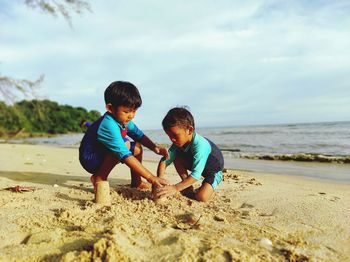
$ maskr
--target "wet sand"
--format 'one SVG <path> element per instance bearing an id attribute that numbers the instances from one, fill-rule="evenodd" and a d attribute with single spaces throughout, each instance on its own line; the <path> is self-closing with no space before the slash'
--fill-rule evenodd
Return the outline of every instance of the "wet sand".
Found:
<path id="1" fill-rule="evenodd" d="M 288 175 L 299 176 L 324 180 L 331 182 L 344 183 L 350 183 L 350 164 L 325 163 L 313 162 L 280 161 L 276 160 L 274 161 L 264 160 L 232 159 L 225 159 L 225 164 L 227 168 L 242 170 L 246 170 L 266 173 Z"/>
<path id="2" fill-rule="evenodd" d="M 230 169 L 225 172 L 225 178 L 218 188 L 215 198 L 209 203 L 201 203 L 189 199 L 179 194 L 168 198 L 164 203 L 157 204 L 152 201 L 150 191 L 141 191 L 129 188 L 130 176 L 127 167 L 119 164 L 109 177 L 112 206 L 106 207 L 93 203 L 94 195 L 89 179 L 89 174 L 80 167 L 77 149 L 58 148 L 33 145 L 20 145 L 0 144 L 0 261 L 89 261 L 93 260 L 112 261 L 292 261 L 347 261 L 350 255 L 350 184 L 333 182 L 302 177 L 241 171 Z M 1 190 L 16 185 L 33 187 L 37 190 L 20 193 Z M 155 172 L 158 158 L 155 154 L 153 159 L 147 158 L 144 163 L 149 170 Z M 180 181 L 173 168 L 169 168 L 169 178 L 173 183 Z"/>

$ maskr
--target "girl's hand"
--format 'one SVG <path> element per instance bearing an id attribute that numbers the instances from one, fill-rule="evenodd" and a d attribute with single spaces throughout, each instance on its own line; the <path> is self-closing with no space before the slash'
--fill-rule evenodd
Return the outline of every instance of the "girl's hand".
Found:
<path id="1" fill-rule="evenodd" d="M 156 187 L 161 187 L 166 186 L 170 184 L 168 180 L 159 177 L 153 176 L 147 181 Z"/>

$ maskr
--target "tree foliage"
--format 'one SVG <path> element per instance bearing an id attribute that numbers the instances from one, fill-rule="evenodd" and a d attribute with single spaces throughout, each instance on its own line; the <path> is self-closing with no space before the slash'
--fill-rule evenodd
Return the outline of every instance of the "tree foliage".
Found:
<path id="1" fill-rule="evenodd" d="M 98 111 L 94 110 L 88 111 L 84 108 L 80 107 L 74 107 L 67 105 L 60 105 L 56 102 L 48 100 L 23 100 L 12 105 L 8 105 L 3 102 L 0 102 L 0 134 L 4 135 L 7 133 L 16 132 L 23 129 L 29 133 L 38 133 L 61 134 L 72 132 L 81 132 L 82 130 L 79 124 L 83 121 L 93 122 L 98 119 L 101 115 Z"/>
<path id="2" fill-rule="evenodd" d="M 0 94 L 4 99 L 6 101 L 14 102 L 17 96 L 18 92 L 23 94 L 26 97 L 35 97 L 36 95 L 36 90 L 40 85 L 42 82 L 44 78 L 43 74 L 40 78 L 33 82 L 25 79 L 16 79 L 9 77 L 4 76 L 0 76 Z"/>
<path id="3" fill-rule="evenodd" d="M 79 14 L 85 11 L 91 11 L 90 5 L 88 1 L 82 0 L 24 0 L 24 4 L 31 8 L 35 9 L 39 9 L 45 13 L 55 16 L 62 15 L 71 27 L 72 26 L 71 17 L 71 13 L 77 13 Z M 14 102 L 19 93 L 26 97 L 28 96 L 36 97 L 35 90 L 39 87 L 43 80 L 44 76 L 40 76 L 37 80 L 33 81 L 28 80 L 24 79 L 16 79 L 6 76 L 2 76 L 0 73 L 0 99 L 9 102 Z"/>
<path id="4" fill-rule="evenodd" d="M 87 1 L 79 0 L 63 0 L 57 1 L 59 0 L 25 0 L 25 4 L 30 7 L 35 9 L 39 9 L 43 11 L 45 13 L 55 16 L 62 15 L 71 26 L 71 12 L 74 12 L 79 14 L 87 10 L 87 11 L 91 11 L 90 5 Z"/>

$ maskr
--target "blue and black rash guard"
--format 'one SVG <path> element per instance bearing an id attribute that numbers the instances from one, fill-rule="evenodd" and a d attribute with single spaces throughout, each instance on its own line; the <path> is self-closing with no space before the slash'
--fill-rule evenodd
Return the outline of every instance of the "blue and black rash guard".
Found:
<path id="1" fill-rule="evenodd" d="M 111 152 L 116 155 L 120 162 L 124 163 L 124 159 L 132 155 L 132 154 L 125 144 L 126 139 L 125 136 L 127 135 L 135 141 L 140 141 L 145 134 L 131 121 L 125 126 L 123 126 L 115 120 L 110 113 L 107 112 L 90 126 L 84 136 L 79 149 L 79 158 L 82 165 L 88 172 L 92 173 L 96 172 L 101 165 L 106 155 Z"/>
<path id="2" fill-rule="evenodd" d="M 224 164 L 224 160 L 222 154 L 220 150 L 214 143 L 198 134 L 194 132 L 192 140 L 189 144 L 183 147 L 177 147 L 176 145 L 172 144 L 168 151 L 169 151 L 170 159 L 166 160 L 163 156 L 162 161 L 165 161 L 166 166 L 168 166 L 174 161 L 177 156 L 184 158 L 191 166 L 187 168 L 192 171 L 191 172 L 190 176 L 197 180 L 201 179 L 201 176 L 206 177 L 222 171 Z"/>

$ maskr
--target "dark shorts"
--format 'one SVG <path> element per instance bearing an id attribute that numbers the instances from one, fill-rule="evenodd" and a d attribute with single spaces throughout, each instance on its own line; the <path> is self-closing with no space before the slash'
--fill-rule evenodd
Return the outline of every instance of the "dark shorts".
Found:
<path id="1" fill-rule="evenodd" d="M 220 184 L 223 179 L 223 176 L 222 171 L 219 171 L 219 172 L 212 174 L 210 174 L 206 176 L 205 177 L 203 181 L 203 183 L 205 182 L 211 185 L 214 190 L 215 190 L 218 185 Z"/>
<path id="2" fill-rule="evenodd" d="M 210 184 L 214 190 L 215 190 L 218 185 L 220 184 L 223 179 L 223 175 L 221 170 L 216 172 L 207 172 L 204 170 L 202 174 L 202 177 L 204 177 L 203 184 L 204 182 Z M 186 169 L 190 171 L 191 171 L 192 167 L 192 165 L 188 166 L 186 166 Z M 185 164 L 186 165 L 189 163 Z"/>
<path id="3" fill-rule="evenodd" d="M 97 142 L 94 144 L 86 143 L 85 144 L 83 140 L 82 143 L 79 149 L 79 159 L 82 166 L 86 171 L 92 174 L 94 174 L 98 171 L 107 155 L 111 153 L 106 147 L 101 144 Z M 135 144 L 137 144 L 134 142 L 130 142 L 130 150 L 133 155 L 134 155 Z M 130 140 L 127 137 L 123 138 L 125 143 L 126 142 Z"/>
<path id="4" fill-rule="evenodd" d="M 201 175 L 204 177 L 203 183 L 207 183 L 211 185 L 214 190 L 215 190 L 218 185 L 219 184 L 220 184 L 223 179 L 222 168 L 223 170 L 223 160 L 221 152 L 218 153 L 214 154 L 212 154 L 208 160 L 206 166 Z M 178 154 L 177 158 L 178 157 L 181 158 L 181 162 L 183 163 L 185 168 L 190 171 L 192 170 L 193 162 L 193 160 L 191 155 L 183 154 Z"/>

